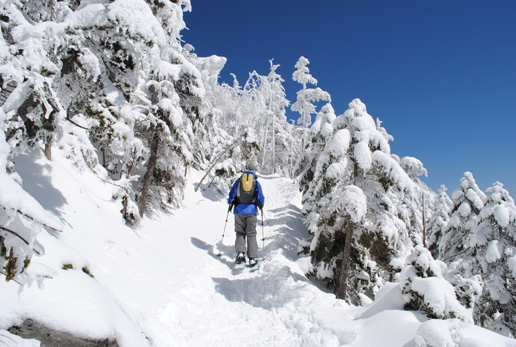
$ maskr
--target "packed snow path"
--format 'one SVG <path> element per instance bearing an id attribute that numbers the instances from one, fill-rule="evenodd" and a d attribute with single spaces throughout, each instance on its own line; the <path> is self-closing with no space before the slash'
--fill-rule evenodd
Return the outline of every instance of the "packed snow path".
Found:
<path id="1" fill-rule="evenodd" d="M 259 272 L 234 276 L 231 272 L 235 255 L 233 218 L 231 213 L 226 228 L 225 238 L 221 240 L 228 206 L 219 200 L 213 205 L 209 195 L 193 204 L 186 202 L 192 209 L 185 214 L 191 223 L 178 223 L 191 228 L 187 234 L 191 235 L 192 244 L 198 248 L 199 266 L 201 270 L 189 275 L 187 283 L 181 291 L 182 300 L 168 304 L 161 318 L 163 323 L 170 326 L 170 338 L 179 336 L 192 345 L 215 345 L 296 346 L 300 345 L 325 346 L 338 346 L 353 340 L 353 334 L 335 331 L 322 327 L 311 312 L 311 308 L 320 305 L 331 305 L 335 303 L 333 295 L 323 293 L 309 282 L 304 276 L 303 261 L 297 261 L 298 239 L 304 236 L 304 228 L 300 221 L 299 194 L 291 181 L 282 178 L 260 177 L 266 200 L 264 211 L 263 226 L 259 215 L 258 236 L 260 249 L 259 256 L 264 258 Z M 212 208 L 219 212 L 210 214 L 210 221 L 203 218 Z M 219 250 L 223 256 L 217 257 Z"/>
<path id="2" fill-rule="evenodd" d="M 309 258 L 297 256 L 299 239 L 306 237 L 306 229 L 300 221 L 300 193 L 290 180 L 278 177 L 259 177 L 266 197 L 263 229 L 260 216 L 258 226 L 259 256 L 264 258 L 259 272 L 233 276 L 231 271 L 235 255 L 233 217 L 229 215 L 224 240 L 222 238 L 227 212 L 226 197 L 211 190 L 193 191 L 203 173 L 190 172 L 183 208 L 173 214 L 146 218 L 136 230 L 126 227 L 120 213 L 121 203 L 117 196 L 117 187 L 89 171 L 80 173 L 57 150 L 51 163 L 38 153 L 16 157 L 16 167 L 23 180 L 23 187 L 45 207 L 63 221 L 65 228 L 60 232 L 41 231 L 37 238 L 46 250 L 43 256 L 33 258 L 29 271 L 37 271 L 51 277 L 20 291 L 17 283 L 0 283 L 0 343 L 8 344 L 5 329 L 31 318 L 49 328 L 87 339 L 116 339 L 120 347 L 221 346 L 343 346 L 363 347 L 372 346 L 415 346 L 417 333 L 424 333 L 429 341 L 441 340 L 435 346 L 445 346 L 459 330 L 470 346 L 499 346 L 516 347 L 514 341 L 469 324 L 447 321 L 428 321 L 421 313 L 404 311 L 399 286 L 390 283 L 379 293 L 375 302 L 367 307 L 350 307 L 310 281 L 304 275 L 309 268 Z M 40 342 L 25 340 L 18 346 L 37 347 Z"/>

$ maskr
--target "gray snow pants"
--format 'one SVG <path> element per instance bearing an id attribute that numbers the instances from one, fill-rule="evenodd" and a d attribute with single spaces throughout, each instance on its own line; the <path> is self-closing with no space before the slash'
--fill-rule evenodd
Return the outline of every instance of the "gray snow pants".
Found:
<path id="1" fill-rule="evenodd" d="M 247 254 L 248 258 L 257 258 L 258 247 L 257 238 L 256 240 L 257 234 L 256 228 L 257 222 L 257 216 L 253 214 L 234 214 L 235 222 L 235 226 L 236 238 L 235 245 L 237 254 L 240 253 L 246 253 L 246 239 L 247 241 Z"/>

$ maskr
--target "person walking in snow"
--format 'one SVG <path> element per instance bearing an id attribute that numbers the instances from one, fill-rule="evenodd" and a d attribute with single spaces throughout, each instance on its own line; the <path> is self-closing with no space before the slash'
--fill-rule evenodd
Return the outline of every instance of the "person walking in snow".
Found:
<path id="1" fill-rule="evenodd" d="M 247 255 L 249 259 L 249 266 L 255 266 L 258 261 L 257 251 L 258 253 L 257 232 L 256 228 L 258 209 L 262 211 L 265 200 L 261 186 L 257 179 L 256 168 L 253 164 L 249 164 L 247 168 L 240 178 L 236 180 L 231 189 L 228 197 L 229 211 L 234 207 L 234 213 L 236 238 L 235 245 L 237 256 L 235 262 L 237 264 L 246 263 L 246 243 L 247 245 Z"/>

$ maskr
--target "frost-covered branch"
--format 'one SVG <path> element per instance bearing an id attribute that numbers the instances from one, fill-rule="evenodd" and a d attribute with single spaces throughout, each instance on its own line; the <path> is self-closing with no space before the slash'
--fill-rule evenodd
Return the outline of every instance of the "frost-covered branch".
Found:
<path id="1" fill-rule="evenodd" d="M 17 237 L 21 240 L 27 245 L 29 245 L 29 242 L 24 238 L 16 232 L 7 228 L 0 226 L 0 229 L 9 233 Z M 32 250 L 37 254 L 40 255 L 40 252 L 37 250 L 33 248 Z"/>
<path id="2" fill-rule="evenodd" d="M 59 232 L 62 232 L 62 230 L 60 230 L 49 225 L 43 222 L 39 221 L 31 216 L 18 209 L 17 208 L 16 212 L 33 221 L 41 225 L 46 228 Z M 8 209 L 5 207 L 0 205 L 0 207 L 7 211 Z"/>
<path id="3" fill-rule="evenodd" d="M 23 241 L 26 245 L 29 245 L 29 242 L 27 240 L 17 233 L 16 232 L 2 226 L 0 226 L 0 229 L 5 231 L 17 237 Z"/>

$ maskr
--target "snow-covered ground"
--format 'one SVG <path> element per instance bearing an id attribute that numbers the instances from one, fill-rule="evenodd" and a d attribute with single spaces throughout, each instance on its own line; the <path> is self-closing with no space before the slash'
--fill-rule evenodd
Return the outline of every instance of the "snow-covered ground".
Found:
<path id="1" fill-rule="evenodd" d="M 25 189 L 62 221 L 66 228 L 61 232 L 41 232 L 37 238 L 47 251 L 40 257 L 34 257 L 30 269 L 46 272 L 54 277 L 21 290 L 15 282 L 0 282 L 0 329 L 8 328 L 30 318 L 52 329 L 91 339 L 112 338 L 122 347 L 168 346 L 425 346 L 425 341 L 433 346 L 516 346 L 516 341 L 475 326 L 454 320 L 450 321 L 429 320 L 418 312 L 404 311 L 399 286 L 391 283 L 380 292 L 376 301 L 365 307 L 350 307 L 307 279 L 304 274 L 310 267 L 309 258 L 297 256 L 299 239 L 305 238 L 305 229 L 300 220 L 300 194 L 291 180 L 273 176 L 259 177 L 266 197 L 263 228 L 259 219 L 259 255 L 264 258 L 259 272 L 235 276 L 230 273 L 235 254 L 233 218 L 230 213 L 223 239 L 227 208 L 224 197 L 211 190 L 193 192 L 203 173 L 191 171 L 183 208 L 170 215 L 162 215 L 145 219 L 136 231 L 126 226 L 119 211 L 123 206 L 112 198 L 118 188 L 91 172 L 77 173 L 56 149 L 52 163 L 38 155 L 16 157 L 15 161 Z M 18 339 L 0 330 L 0 345 L 38 347 L 40 342 Z"/>

